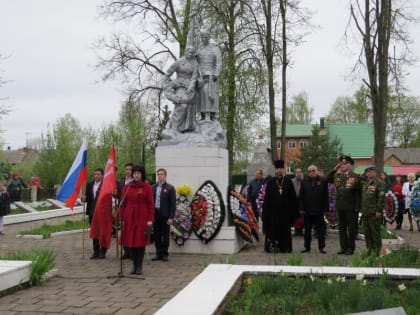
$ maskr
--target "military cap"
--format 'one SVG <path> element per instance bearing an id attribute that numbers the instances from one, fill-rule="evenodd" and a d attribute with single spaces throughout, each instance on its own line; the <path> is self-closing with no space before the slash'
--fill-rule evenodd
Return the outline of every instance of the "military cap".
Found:
<path id="1" fill-rule="evenodd" d="M 365 172 L 372 170 L 376 170 L 376 166 L 374 165 L 370 165 L 365 168 Z"/>
<path id="2" fill-rule="evenodd" d="M 342 157 L 341 155 L 339 159 L 341 163 L 342 162 L 348 163 L 347 162 L 353 165 L 354 165 L 354 161 L 350 156 L 346 155 L 342 155 Z"/>

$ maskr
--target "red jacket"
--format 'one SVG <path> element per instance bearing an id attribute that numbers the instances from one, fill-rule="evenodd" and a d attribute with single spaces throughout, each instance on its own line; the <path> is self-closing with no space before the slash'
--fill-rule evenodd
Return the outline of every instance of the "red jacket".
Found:
<path id="1" fill-rule="evenodd" d="M 123 203 L 120 209 L 121 213 L 121 217 L 124 220 L 122 230 L 121 242 L 123 246 L 130 247 L 143 247 L 149 245 L 150 243 L 146 236 L 147 221 L 154 222 L 154 204 L 152 188 L 147 181 L 137 182 L 134 181 L 124 186 L 122 196 L 125 196 L 122 201 Z"/>
<path id="2" fill-rule="evenodd" d="M 402 191 L 403 183 L 399 183 L 399 184 L 395 182 L 395 183 L 392 184 L 392 188 L 394 192 L 398 197 L 398 201 L 400 202 L 404 202 L 404 197 L 402 193 Z"/>

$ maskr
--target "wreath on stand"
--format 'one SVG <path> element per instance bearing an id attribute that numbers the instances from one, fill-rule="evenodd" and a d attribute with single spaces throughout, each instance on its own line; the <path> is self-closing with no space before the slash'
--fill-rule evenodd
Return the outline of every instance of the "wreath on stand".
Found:
<path id="1" fill-rule="evenodd" d="M 240 236 L 245 240 L 249 242 L 253 242 L 253 237 L 259 242 L 259 237 L 258 233 L 259 227 L 258 222 L 252 209 L 250 202 L 245 199 L 242 195 L 233 189 L 230 189 L 229 192 L 228 207 L 231 214 L 233 218 L 233 222 Z"/>
<path id="2" fill-rule="evenodd" d="M 389 191 L 385 193 L 385 200 L 383 212 L 384 219 L 389 223 L 393 223 L 396 218 L 398 214 L 398 197 L 391 191 Z"/>
<path id="3" fill-rule="evenodd" d="M 221 193 L 220 192 L 212 181 L 206 181 L 197 191 L 193 197 L 191 204 L 191 208 L 192 228 L 198 238 L 199 238 L 207 244 L 209 242 L 217 235 L 223 223 L 225 216 L 225 209 Z"/>
<path id="4" fill-rule="evenodd" d="M 183 246 L 186 240 L 190 238 L 192 228 L 191 211 L 190 203 L 187 197 L 189 195 L 191 195 L 192 190 L 190 186 L 186 185 L 181 185 L 176 189 L 179 196 L 176 201 L 176 208 L 173 225 L 172 224 L 170 232 L 171 236 L 175 241 L 178 246 Z"/>
<path id="5" fill-rule="evenodd" d="M 415 185 L 412 189 L 410 207 L 410 212 L 415 220 L 416 222 L 420 221 L 420 182 L 416 182 Z"/>

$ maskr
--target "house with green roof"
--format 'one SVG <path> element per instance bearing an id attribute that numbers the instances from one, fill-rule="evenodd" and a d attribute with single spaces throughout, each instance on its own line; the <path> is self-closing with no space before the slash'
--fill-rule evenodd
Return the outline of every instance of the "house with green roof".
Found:
<path id="1" fill-rule="evenodd" d="M 301 153 L 301 149 L 309 144 L 310 139 L 312 135 L 312 131 L 313 125 L 311 124 L 286 124 L 285 156 L 288 174 L 293 172 L 294 164 L 293 162 L 297 160 Z M 277 133 L 277 155 L 281 157 L 281 140 L 282 136 L 281 129 L 281 125 L 278 125 L 276 135 Z"/>
<path id="2" fill-rule="evenodd" d="M 322 132 L 332 139 L 337 137 L 340 141 L 343 147 L 343 153 L 352 156 L 355 161 L 355 166 L 356 170 L 364 170 L 365 167 L 373 162 L 374 148 L 374 132 L 372 124 L 331 124 L 320 130 Z M 301 149 L 308 144 L 312 135 L 313 124 L 295 124 L 286 126 L 286 145 L 285 152 L 286 160 L 288 163 L 288 172 L 292 172 L 293 162 L 297 160 L 301 153 Z M 280 156 L 281 150 L 281 126 L 277 126 L 277 130 L 278 156 Z"/>
<path id="3" fill-rule="evenodd" d="M 351 156 L 355 161 L 355 167 L 356 171 L 363 171 L 366 166 L 373 163 L 374 149 L 374 130 L 372 124 L 361 124 L 332 124 L 327 126 L 327 134 L 330 139 L 338 138 L 343 146 L 343 153 Z"/>

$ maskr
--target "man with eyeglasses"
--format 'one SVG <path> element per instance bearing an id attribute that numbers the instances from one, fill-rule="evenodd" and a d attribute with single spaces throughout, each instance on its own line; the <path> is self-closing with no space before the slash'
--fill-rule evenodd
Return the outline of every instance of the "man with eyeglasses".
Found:
<path id="1" fill-rule="evenodd" d="M 300 212 L 304 217 L 304 249 L 300 253 L 309 253 L 311 249 L 312 226 L 315 226 L 318 239 L 318 248 L 320 253 L 326 254 L 325 247 L 325 228 L 324 215 L 328 210 L 328 183 L 325 177 L 320 177 L 318 169 L 315 165 L 310 165 L 308 168 L 308 176 L 304 178 L 300 186 L 299 201 L 299 206 Z"/>
<path id="2" fill-rule="evenodd" d="M 341 250 L 336 254 L 343 255 L 352 255 L 355 250 L 355 241 L 357 233 L 357 217 L 360 209 L 361 201 L 361 184 L 360 177 L 352 171 L 354 160 L 349 156 L 345 155 L 340 157 L 340 161 L 328 175 L 327 178 L 328 182 L 334 183 L 336 196 L 336 207 L 338 218 L 339 236 Z"/>

